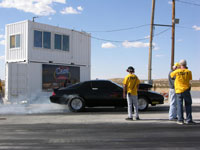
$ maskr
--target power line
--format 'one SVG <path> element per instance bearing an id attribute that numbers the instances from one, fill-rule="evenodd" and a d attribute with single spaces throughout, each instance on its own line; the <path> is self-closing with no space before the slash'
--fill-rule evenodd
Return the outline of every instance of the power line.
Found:
<path id="1" fill-rule="evenodd" d="M 180 0 L 175 0 L 178 2 L 191 5 L 200 6 L 200 4 L 196 3 L 194 3 L 186 1 Z"/>
<path id="2" fill-rule="evenodd" d="M 97 40 L 109 42 L 120 43 L 125 41 L 124 39 L 123 41 L 117 40 L 112 40 L 101 38 L 100 38 L 93 36 L 89 36 L 92 38 Z M 129 42 L 133 42 L 146 40 L 150 38 L 148 37 L 139 39 L 132 40 L 128 40 Z M 166 29 L 154 35 L 154 37 L 158 36 L 168 31 L 170 28 L 169 28 L 167 29 Z"/>
<path id="3" fill-rule="evenodd" d="M 86 31 L 89 32 L 116 32 L 121 31 L 130 30 L 143 27 L 148 26 L 151 24 L 146 24 L 142 25 L 133 27 L 125 28 L 111 30 L 107 30 L 103 31 L 104 30 L 100 31 L 101 30 L 97 31 Z"/>

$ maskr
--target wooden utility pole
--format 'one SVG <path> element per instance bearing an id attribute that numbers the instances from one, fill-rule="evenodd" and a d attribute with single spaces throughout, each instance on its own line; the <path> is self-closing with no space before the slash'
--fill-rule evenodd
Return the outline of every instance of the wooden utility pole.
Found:
<path id="1" fill-rule="evenodd" d="M 152 83 L 152 76 L 151 78 L 152 70 L 152 47 L 153 37 L 154 23 L 154 19 L 155 5 L 155 0 L 152 0 L 152 8 L 151 23 L 151 27 L 150 36 L 149 51 L 149 55 L 148 70 L 148 82 L 151 83 Z"/>
<path id="2" fill-rule="evenodd" d="M 172 0 L 172 40 L 171 55 L 171 70 L 174 64 L 174 56 L 175 42 L 175 0 Z"/>

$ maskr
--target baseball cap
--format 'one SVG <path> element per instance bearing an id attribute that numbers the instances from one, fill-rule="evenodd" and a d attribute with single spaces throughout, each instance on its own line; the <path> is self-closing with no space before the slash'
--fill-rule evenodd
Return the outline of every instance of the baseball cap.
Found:
<path id="1" fill-rule="evenodd" d="M 183 66 L 187 66 L 187 63 L 185 59 L 181 59 L 183 60 L 180 60 L 179 64 Z"/>
<path id="2" fill-rule="evenodd" d="M 180 67 L 180 64 L 178 62 L 174 64 L 174 67 Z"/>
<path id="3" fill-rule="evenodd" d="M 129 66 L 127 70 L 127 72 L 134 72 L 134 68 L 131 66 Z"/>

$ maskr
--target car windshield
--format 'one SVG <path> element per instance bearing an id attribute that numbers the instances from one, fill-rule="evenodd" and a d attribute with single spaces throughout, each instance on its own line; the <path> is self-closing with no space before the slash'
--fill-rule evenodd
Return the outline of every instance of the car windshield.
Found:
<path id="1" fill-rule="evenodd" d="M 112 81 L 111 82 L 119 87 L 123 88 L 123 86 L 119 84 Z"/>
<path id="2" fill-rule="evenodd" d="M 69 85 L 66 87 L 59 88 L 62 89 L 71 89 L 78 88 L 83 84 L 81 83 L 76 83 L 74 84 Z"/>

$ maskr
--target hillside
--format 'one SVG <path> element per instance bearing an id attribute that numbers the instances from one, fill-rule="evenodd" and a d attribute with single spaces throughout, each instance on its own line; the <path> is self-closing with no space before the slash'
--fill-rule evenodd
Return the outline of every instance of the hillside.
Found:
<path id="1" fill-rule="evenodd" d="M 157 80 L 153 80 L 153 89 L 154 91 L 163 92 L 168 92 L 169 88 L 168 79 L 155 79 Z M 192 90 L 195 91 L 200 91 L 200 80 L 192 80 L 191 82 L 192 86 Z M 115 78 L 111 79 L 108 79 L 121 85 L 122 85 L 123 79 L 124 78 Z M 141 80 L 141 83 L 143 83 L 147 80 Z"/>

